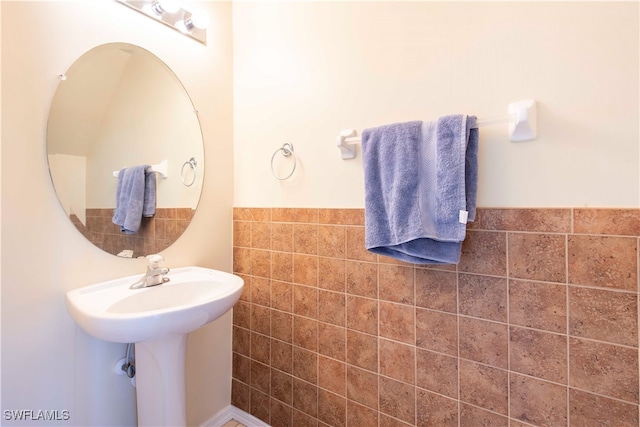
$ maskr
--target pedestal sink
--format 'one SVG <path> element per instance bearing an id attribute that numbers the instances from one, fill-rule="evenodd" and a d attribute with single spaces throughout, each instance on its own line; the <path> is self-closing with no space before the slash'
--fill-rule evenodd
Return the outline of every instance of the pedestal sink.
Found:
<path id="1" fill-rule="evenodd" d="M 225 314 L 239 299 L 243 286 L 243 279 L 230 273 L 199 267 L 184 267 L 171 270 L 166 277 L 170 279 L 167 283 L 156 286 L 138 289 L 129 288 L 140 278 L 140 274 L 87 286 L 68 292 L 66 296 L 68 312 L 81 328 L 94 337 L 102 340 L 121 343 L 135 343 L 138 424 L 142 426 L 186 426 L 184 375 L 186 335 Z"/>

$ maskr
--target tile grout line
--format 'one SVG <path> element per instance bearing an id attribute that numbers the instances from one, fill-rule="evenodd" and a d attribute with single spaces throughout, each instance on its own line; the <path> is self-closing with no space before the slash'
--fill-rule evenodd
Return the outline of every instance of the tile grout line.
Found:
<path id="1" fill-rule="evenodd" d="M 459 269 L 459 265 L 456 265 L 456 272 L 455 270 L 456 278 L 456 316 L 457 338 L 457 355 L 456 359 L 457 375 L 457 388 L 456 390 L 457 394 L 458 418 L 458 427 L 461 427 L 461 412 L 462 408 L 461 401 L 461 390 L 460 357 L 460 297 L 459 280 L 460 274 Z"/>
<path id="2" fill-rule="evenodd" d="M 566 382 L 566 421 L 567 425 L 570 425 L 570 417 L 571 413 L 570 408 L 570 386 L 571 366 L 570 343 L 570 304 L 569 271 L 569 234 L 565 234 L 565 313 L 566 317 L 565 321 L 566 335 L 566 373 L 567 377 Z M 570 213 L 570 233 L 573 234 L 575 229 L 575 215 L 574 208 L 571 208 Z"/>
<path id="3" fill-rule="evenodd" d="M 315 223 L 312 220 L 309 224 L 315 227 L 316 236 L 315 255 L 316 259 L 315 298 L 316 342 L 316 350 L 314 355 L 316 362 L 315 370 L 316 376 L 316 406 L 317 410 L 316 417 L 319 421 L 320 415 L 320 360 L 321 354 L 319 350 L 319 346 L 320 304 L 318 257 L 319 246 L 318 241 L 318 232 L 319 212 L 316 208 Z M 296 227 L 294 224 L 293 233 L 294 254 L 296 253 Z M 293 276 L 295 282 L 295 255 L 294 256 L 293 269 L 294 269 Z M 346 404 L 345 406 L 345 415 L 346 413 Z"/>
<path id="4" fill-rule="evenodd" d="M 272 385 L 273 347 L 272 343 L 273 337 L 273 322 L 271 321 L 272 317 L 273 303 L 272 280 L 273 273 L 272 272 L 273 266 L 271 252 L 269 255 L 270 263 L 269 276 L 268 280 L 269 288 L 269 364 L 268 368 L 269 376 L 269 382 L 268 387 L 269 392 L 268 394 L 270 400 L 273 394 Z M 273 241 L 273 223 L 270 209 L 268 221 L 269 243 L 269 251 L 272 251 Z M 270 425 L 272 422 L 271 405 L 269 403 L 269 417 Z"/>
<path id="5" fill-rule="evenodd" d="M 249 293 L 248 297 L 249 303 L 249 350 L 248 348 L 249 356 L 249 382 L 248 386 L 249 394 L 249 408 L 253 407 L 252 406 L 252 389 L 251 382 L 252 384 L 251 366 L 253 362 L 252 345 L 253 337 L 253 333 L 251 319 L 251 315 L 253 311 L 253 301 L 252 294 L 254 273 L 253 270 L 253 258 L 254 254 L 253 243 L 253 234 L 254 224 L 255 220 L 252 218 L 250 229 L 250 246 L 251 248 L 249 252 L 249 274 L 251 278 L 251 283 L 249 289 Z"/>
<path id="6" fill-rule="evenodd" d="M 509 241 L 509 231 L 505 231 L 505 270 L 507 285 L 507 308 L 506 306 L 507 314 L 507 416 L 510 421 L 511 418 L 511 353 L 511 334 L 510 311 L 510 300 L 509 296 L 510 284 L 510 272 Z"/>
<path id="7" fill-rule="evenodd" d="M 414 395 L 414 422 L 417 426 L 418 416 L 418 407 L 417 403 L 418 399 L 418 383 L 417 379 L 418 373 L 417 362 L 417 348 L 416 343 L 417 339 L 417 335 L 416 331 L 417 327 L 416 311 L 417 291 L 417 270 L 415 265 L 412 270 L 413 286 L 413 333 L 412 348 L 414 360 L 413 361 L 413 373 Z"/>
<path id="8" fill-rule="evenodd" d="M 342 392 L 344 393 L 345 405 L 345 425 L 348 425 L 349 414 L 348 393 L 348 378 L 347 349 L 347 343 L 346 345 L 347 338 L 348 306 L 347 289 L 346 276 L 347 278 L 346 269 L 346 264 L 345 262 L 342 280 L 342 290 L 344 294 L 343 298 L 344 304 L 344 311 L 343 322 L 345 330 L 344 339 L 345 339 L 344 360 L 342 363 L 344 364 L 343 384 Z M 320 256 L 320 231 L 319 233 L 320 224 L 318 224 L 318 276 L 320 276 L 319 260 Z M 344 253 L 346 257 L 346 231 L 343 230 Z M 320 286 L 320 277 L 318 277 L 318 286 Z M 319 371 L 317 375 L 321 375 Z"/>
<path id="9" fill-rule="evenodd" d="M 376 355 L 376 360 L 377 364 L 376 369 L 376 381 L 377 385 L 376 406 L 378 427 L 383 427 L 381 418 L 380 397 L 381 384 L 380 365 L 379 348 L 380 350 L 380 318 L 381 320 L 380 311 L 380 278 L 379 257 L 380 256 L 376 255 L 376 283 L 377 315 L 377 333 L 376 344 L 377 348 Z"/>

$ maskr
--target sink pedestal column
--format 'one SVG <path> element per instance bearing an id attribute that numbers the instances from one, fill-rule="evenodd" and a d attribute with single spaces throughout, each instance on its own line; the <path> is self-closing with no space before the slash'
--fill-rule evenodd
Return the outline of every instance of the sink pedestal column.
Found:
<path id="1" fill-rule="evenodd" d="M 176 335 L 161 339 L 143 342 L 135 344 L 136 385 L 138 426 L 186 426 L 185 377 L 185 356 L 187 335 Z"/>

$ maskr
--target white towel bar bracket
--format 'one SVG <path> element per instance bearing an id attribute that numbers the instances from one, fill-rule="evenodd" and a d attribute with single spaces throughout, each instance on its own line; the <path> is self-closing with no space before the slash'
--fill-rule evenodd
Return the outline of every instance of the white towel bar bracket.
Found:
<path id="1" fill-rule="evenodd" d="M 508 115 L 494 118 L 478 119 L 476 123 L 476 127 L 481 127 L 507 123 L 509 124 L 509 129 L 510 141 L 515 142 L 529 141 L 537 138 L 537 108 L 536 101 L 531 99 L 513 102 L 508 105 Z M 355 145 L 361 142 L 361 138 L 357 136 L 356 129 L 346 129 L 339 132 L 337 139 L 337 146 L 341 151 L 341 157 L 345 160 L 356 158 L 356 149 Z"/>
<path id="2" fill-rule="evenodd" d="M 537 138 L 537 106 L 535 100 L 524 100 L 515 102 L 509 104 L 508 109 L 509 115 L 516 115 L 509 123 L 510 140 L 513 142 L 519 142 L 532 140 Z"/>
<path id="3" fill-rule="evenodd" d="M 356 157 L 356 150 L 355 143 L 360 142 L 360 138 L 356 136 L 356 129 L 345 129 L 347 130 L 342 130 L 337 138 L 337 145 L 341 152 L 342 159 L 352 159 Z"/>

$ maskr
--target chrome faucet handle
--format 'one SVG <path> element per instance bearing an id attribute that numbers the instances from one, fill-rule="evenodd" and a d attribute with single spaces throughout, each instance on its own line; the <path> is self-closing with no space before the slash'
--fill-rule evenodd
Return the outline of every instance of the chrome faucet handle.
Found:
<path id="1" fill-rule="evenodd" d="M 149 263 L 149 268 L 151 269 L 155 269 L 160 268 L 160 266 L 164 260 L 163 256 L 162 256 L 158 254 L 153 254 L 146 257 Z"/>
<path id="2" fill-rule="evenodd" d="M 164 259 L 161 255 L 155 254 L 147 256 L 149 263 L 147 269 L 147 273 L 145 277 L 146 286 L 153 286 L 168 282 L 170 279 L 164 276 L 169 273 L 169 269 L 161 266 Z"/>
<path id="3" fill-rule="evenodd" d="M 136 289 L 154 286 L 168 282 L 170 279 L 164 276 L 169 273 L 169 269 L 165 267 L 160 267 L 164 259 L 161 255 L 154 254 L 146 257 L 149 263 L 146 274 L 136 282 L 129 287 L 132 289 Z"/>

